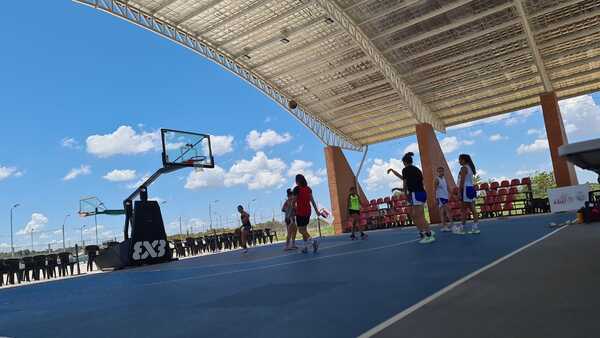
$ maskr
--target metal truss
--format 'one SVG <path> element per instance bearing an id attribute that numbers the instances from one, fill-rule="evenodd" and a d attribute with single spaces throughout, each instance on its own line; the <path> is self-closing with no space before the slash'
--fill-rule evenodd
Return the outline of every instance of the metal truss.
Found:
<path id="1" fill-rule="evenodd" d="M 244 66 L 225 53 L 215 48 L 205 41 L 195 36 L 157 18 L 151 14 L 134 7 L 124 1 L 108 0 L 74 0 L 74 1 L 108 13 L 126 21 L 148 30 L 193 51 L 215 63 L 244 80 L 270 98 L 308 128 L 325 144 L 339 147 L 350 150 L 360 151 L 363 147 L 361 143 L 328 126 L 318 117 L 306 111 L 300 106 L 293 110 L 288 107 L 289 98 L 281 92 L 278 88 Z"/>
<path id="2" fill-rule="evenodd" d="M 369 38 L 365 34 L 339 6 L 334 1 L 326 0 L 315 0 L 337 23 L 343 27 L 373 61 L 373 62 L 390 82 L 392 86 L 400 95 L 402 99 L 407 105 L 417 121 L 431 124 L 436 129 L 440 131 L 445 131 L 445 123 L 429 110 L 429 109 L 413 92 L 400 77 L 393 65 L 385 59 L 383 55 Z"/>

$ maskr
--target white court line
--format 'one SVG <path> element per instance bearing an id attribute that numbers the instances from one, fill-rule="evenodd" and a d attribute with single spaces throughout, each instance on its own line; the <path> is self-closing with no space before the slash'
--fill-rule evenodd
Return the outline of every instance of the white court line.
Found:
<path id="1" fill-rule="evenodd" d="M 257 267 L 236 270 L 200 276 L 195 276 L 177 279 L 163 281 L 145 284 L 142 286 L 147 286 L 160 285 L 168 283 L 184 281 L 205 279 L 238 273 L 263 270 L 278 267 L 315 261 L 320 260 L 338 257 L 371 252 L 381 250 L 419 241 L 419 238 L 388 245 L 365 249 L 335 254 L 324 256 L 320 256 L 303 260 L 298 260 Z"/>
<path id="2" fill-rule="evenodd" d="M 525 250 L 530 247 L 540 242 L 562 230 L 568 227 L 568 225 L 566 225 L 549 233 L 542 237 L 508 254 L 485 266 L 473 272 L 449 285 L 408 308 L 390 318 L 364 333 L 357 338 L 367 338 L 372 337 L 387 328 L 406 317 L 412 313 L 445 294 L 476 276 Z"/>

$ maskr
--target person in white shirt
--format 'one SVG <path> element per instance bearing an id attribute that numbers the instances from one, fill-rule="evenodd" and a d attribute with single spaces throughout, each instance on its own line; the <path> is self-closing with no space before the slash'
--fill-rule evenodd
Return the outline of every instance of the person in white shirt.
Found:
<path id="1" fill-rule="evenodd" d="M 444 177 L 445 172 L 444 167 L 438 167 L 437 170 L 438 176 L 436 177 L 434 182 L 436 194 L 436 202 L 439 209 L 440 215 L 442 219 L 442 226 L 441 231 L 446 232 L 452 231 L 451 230 L 446 221 L 447 220 L 452 226 L 452 219 L 449 206 L 448 204 L 449 200 L 449 196 L 448 185 L 445 176 Z"/>
<path id="2" fill-rule="evenodd" d="M 454 233 L 461 234 L 465 234 L 464 226 L 467 218 L 467 213 L 471 210 L 473 217 L 473 222 L 468 233 L 473 234 L 478 234 L 480 233 L 478 221 L 478 215 L 475 204 L 477 193 L 474 186 L 473 178 L 476 173 L 475 166 L 471 158 L 468 154 L 462 154 L 458 156 L 461 167 L 459 174 L 459 197 L 462 202 L 461 209 L 461 225 Z"/>

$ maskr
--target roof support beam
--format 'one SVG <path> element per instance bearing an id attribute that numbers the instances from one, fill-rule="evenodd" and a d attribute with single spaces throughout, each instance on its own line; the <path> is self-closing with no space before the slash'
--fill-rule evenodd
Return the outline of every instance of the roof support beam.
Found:
<path id="1" fill-rule="evenodd" d="M 219 3 L 223 1 L 224 0 L 213 0 L 203 6 L 201 6 L 187 14 L 187 15 L 180 19 L 179 22 L 175 23 L 175 26 L 179 27 L 180 26 L 191 19 L 214 7 L 215 6 Z M 76 0 L 74 1 L 78 1 L 80 0 Z"/>
<path id="2" fill-rule="evenodd" d="M 364 56 L 355 60 L 351 60 L 351 62 L 346 62 L 332 68 L 318 68 L 311 70 L 299 70 L 299 72 L 302 72 L 302 76 L 294 77 L 295 85 L 304 85 L 313 81 L 317 78 L 326 77 L 343 71 L 349 68 L 357 66 L 366 62 L 370 61 L 370 57 Z"/>
<path id="3" fill-rule="evenodd" d="M 450 24 L 427 32 L 427 33 L 418 35 L 410 39 L 407 39 L 393 45 L 383 51 L 384 54 L 386 54 L 400 48 L 407 46 L 411 44 L 425 39 L 451 30 L 459 27 L 466 24 L 479 20 L 488 16 L 505 10 L 514 6 L 512 3 L 506 3 L 506 4 L 486 10 L 476 15 L 468 17 Z"/>
<path id="4" fill-rule="evenodd" d="M 257 64 L 252 67 L 253 69 L 257 69 L 268 64 L 270 64 L 289 57 L 300 54 L 306 51 L 319 46 L 323 41 L 330 40 L 337 40 L 337 38 L 343 35 L 343 31 L 339 31 L 334 33 L 329 37 L 325 39 L 316 39 L 302 46 L 274 56 Z"/>
<path id="5" fill-rule="evenodd" d="M 377 143 L 383 142 L 387 140 L 396 138 L 409 135 L 414 134 L 415 130 L 414 124 L 408 127 L 402 127 L 384 131 L 382 132 L 373 134 L 359 138 L 357 139 L 361 142 L 363 142 L 366 144 L 373 144 L 371 140 L 377 140 Z M 380 139 L 379 138 L 384 135 L 388 135 L 388 137 Z"/>
<path id="6" fill-rule="evenodd" d="M 368 23 L 390 15 L 390 14 L 417 3 L 421 2 L 423 0 L 406 0 L 404 1 L 382 11 L 382 12 L 378 13 L 371 17 L 370 17 L 359 23 L 357 23 L 360 27 Z M 344 9 L 344 11 L 348 12 L 348 9 Z"/>
<path id="7" fill-rule="evenodd" d="M 274 37 L 254 46 L 245 50 L 234 56 L 237 59 L 246 55 L 252 55 L 252 53 L 256 51 L 274 44 L 282 44 L 281 40 L 283 36 L 276 34 Z M 293 30 L 289 31 L 286 37 L 290 39 L 316 24 L 324 22 L 325 17 L 318 17 L 304 23 Z"/>
<path id="8" fill-rule="evenodd" d="M 373 126 L 365 128 L 362 128 L 353 132 L 349 132 L 349 134 L 358 139 L 366 137 L 370 137 L 374 135 L 387 133 L 396 131 L 399 129 L 403 129 L 409 127 L 414 127 L 414 121 L 403 121 L 405 122 L 397 121 L 392 122 L 392 123 L 384 125 Z"/>
<path id="9" fill-rule="evenodd" d="M 210 32 L 231 22 L 235 20 L 245 14 L 246 14 L 263 5 L 270 0 L 258 0 L 246 8 L 242 9 L 238 12 L 231 15 L 218 22 L 218 24 L 208 27 L 202 30 L 194 33 L 198 35 L 203 35 Z"/>
<path id="10" fill-rule="evenodd" d="M 516 7 L 522 22 L 523 29 L 528 41 L 529 47 L 533 56 L 534 62 L 536 66 L 538 72 L 542 80 L 543 85 L 546 92 L 553 92 L 553 87 L 552 83 L 549 78 L 545 67 L 544 62 L 538 48 L 537 44 L 535 40 L 534 34 L 531 28 L 521 0 L 514 0 L 515 7 Z"/>
<path id="11" fill-rule="evenodd" d="M 372 58 L 373 62 L 381 71 L 409 108 L 409 110 L 415 117 L 417 121 L 423 122 L 431 124 L 434 128 L 440 131 L 445 131 L 445 126 L 442 120 L 432 113 L 427 106 L 423 103 L 400 77 L 393 65 L 386 60 L 383 54 L 378 50 L 374 44 L 365 34 L 338 5 L 334 1 L 324 0 L 315 0 L 337 23 L 345 29 L 352 38 L 356 41 L 366 54 Z"/>
<path id="12" fill-rule="evenodd" d="M 475 0 L 463 0 L 451 3 L 448 5 L 432 11 L 423 15 L 406 22 L 392 27 L 381 32 L 377 35 L 371 38 L 373 41 L 378 40 L 405 29 L 427 20 L 446 13 L 450 11 L 474 1 Z"/>
<path id="13" fill-rule="evenodd" d="M 396 125 L 397 123 L 401 123 L 405 126 L 407 126 L 414 123 L 414 118 L 410 117 L 399 119 L 395 119 L 388 124 L 383 125 L 379 123 L 374 123 L 385 118 L 389 118 L 389 116 L 381 115 L 376 118 L 370 118 L 368 122 L 374 122 L 369 127 L 359 126 L 360 130 L 355 131 L 355 133 L 364 132 L 369 132 L 376 129 L 386 127 L 390 125 Z M 351 124 L 344 126 L 339 129 L 347 133 L 349 132 L 352 133 L 350 130 L 353 128 L 356 129 L 358 125 Z M 401 114 L 402 112 L 397 111 L 398 114 Z"/>
<path id="14" fill-rule="evenodd" d="M 237 41 L 245 38 L 261 30 L 262 29 L 288 18 L 296 13 L 301 11 L 309 7 L 315 3 L 309 1 L 301 4 L 299 6 L 293 7 L 282 13 L 273 17 L 250 29 L 245 31 L 241 34 L 221 42 L 219 46 L 224 46 L 234 41 Z"/>
<path id="15" fill-rule="evenodd" d="M 182 46 L 217 64 L 226 70 L 241 78 L 271 99 L 288 112 L 311 131 L 325 144 L 338 146 L 351 150 L 361 150 L 363 145 L 332 127 L 328 125 L 315 114 L 307 111 L 300 106 L 295 110 L 288 107 L 289 98 L 277 87 L 241 64 L 236 62 L 225 53 L 213 47 L 209 43 L 198 38 L 193 34 L 180 29 L 149 14 L 124 2 L 113 0 L 73 0 L 75 1 L 93 7 L 150 31 Z"/>
<path id="16" fill-rule="evenodd" d="M 395 89 L 391 89 L 391 90 L 375 95 L 368 97 L 355 101 L 339 106 L 333 109 L 327 111 L 328 114 L 331 115 L 336 112 L 348 109 L 349 108 L 355 106 L 357 106 L 364 103 L 377 100 L 391 95 L 395 93 Z"/>
<path id="17" fill-rule="evenodd" d="M 335 50 L 331 52 L 324 55 L 316 55 L 316 54 L 311 57 L 304 58 L 299 60 L 299 62 L 293 62 L 286 66 L 285 68 L 273 73 L 266 73 L 272 78 L 277 78 L 285 75 L 294 74 L 298 72 L 302 72 L 302 70 L 305 66 L 312 65 L 324 65 L 329 63 L 331 58 L 348 53 L 352 51 L 358 51 L 358 47 L 354 45 L 350 45 L 340 50 Z"/>
<path id="18" fill-rule="evenodd" d="M 366 111 L 362 110 L 355 112 L 348 113 L 326 121 L 329 123 L 336 123 L 344 121 L 348 119 L 351 119 L 357 116 L 362 116 L 369 117 L 373 114 L 381 113 L 383 110 L 385 114 L 390 113 L 388 109 L 393 108 L 392 110 L 398 110 L 398 108 L 405 108 L 400 106 L 399 106 L 398 102 L 394 102 L 380 106 L 376 110 Z"/>
<path id="19" fill-rule="evenodd" d="M 367 76 L 376 74 L 380 72 L 378 68 L 373 67 L 335 80 L 322 84 L 311 86 L 306 86 L 313 92 L 317 92 L 335 88 L 340 85 L 348 82 L 357 80 L 363 78 Z"/>
<path id="20" fill-rule="evenodd" d="M 149 14 L 153 14 L 153 15 L 157 13 L 163 9 L 169 6 L 179 0 L 167 0 L 163 2 Z"/>
<path id="21" fill-rule="evenodd" d="M 319 101 L 312 104 L 308 104 L 308 109 L 313 108 L 318 106 L 322 106 L 339 99 L 378 87 L 388 83 L 388 82 L 385 78 L 384 80 L 376 81 L 364 86 L 361 86 L 349 91 L 343 92 L 339 94 L 333 96 L 320 98 Z"/>

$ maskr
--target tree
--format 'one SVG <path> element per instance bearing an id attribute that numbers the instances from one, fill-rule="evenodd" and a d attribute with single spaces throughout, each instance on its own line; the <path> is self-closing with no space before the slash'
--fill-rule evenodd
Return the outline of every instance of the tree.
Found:
<path id="1" fill-rule="evenodd" d="M 540 171 L 542 172 L 537 172 L 533 175 L 532 180 L 532 190 L 534 198 L 548 198 L 548 190 L 551 189 L 556 188 L 556 183 L 554 177 L 553 172 L 549 171 Z"/>

